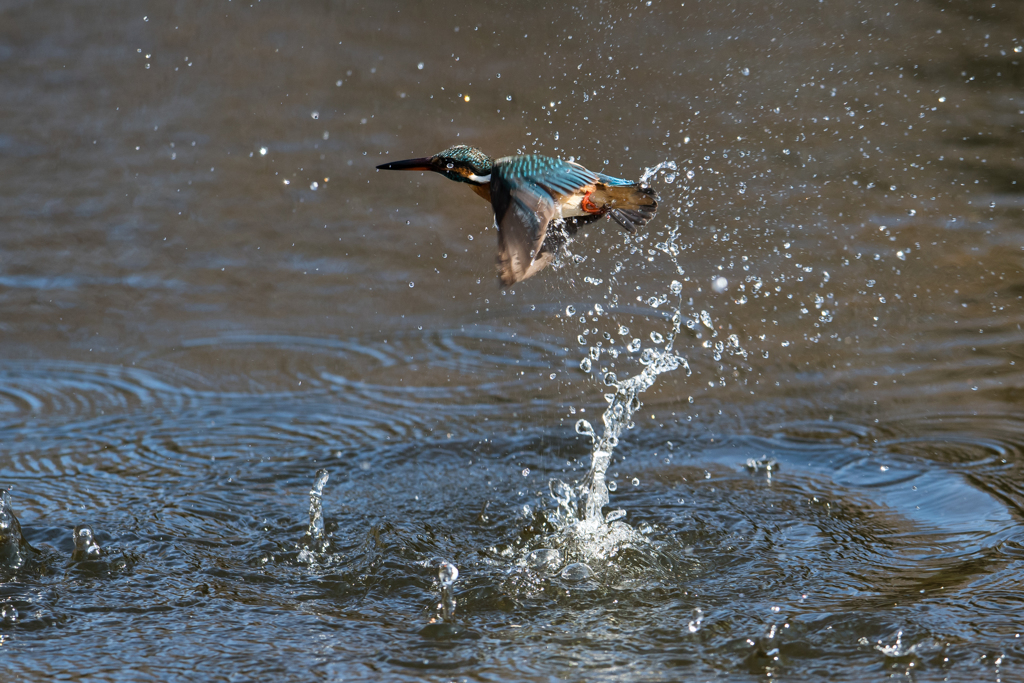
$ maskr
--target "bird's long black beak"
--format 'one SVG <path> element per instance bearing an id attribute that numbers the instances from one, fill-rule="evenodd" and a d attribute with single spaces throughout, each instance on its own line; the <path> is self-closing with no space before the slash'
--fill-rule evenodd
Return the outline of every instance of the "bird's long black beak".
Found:
<path id="1" fill-rule="evenodd" d="M 375 167 L 379 170 L 397 170 L 420 171 L 428 171 L 433 170 L 430 157 L 418 158 L 391 162 L 379 165 Z"/>

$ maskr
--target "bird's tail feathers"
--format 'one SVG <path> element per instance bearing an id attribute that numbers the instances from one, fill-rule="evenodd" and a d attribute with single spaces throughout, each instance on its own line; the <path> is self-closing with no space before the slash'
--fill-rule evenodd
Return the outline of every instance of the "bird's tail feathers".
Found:
<path id="1" fill-rule="evenodd" d="M 607 186 L 598 186 L 598 190 L 594 192 L 592 199 L 597 205 L 606 207 L 610 216 L 628 233 L 634 234 L 655 216 L 658 206 L 658 198 L 654 190 L 635 183 L 629 185 Z"/>

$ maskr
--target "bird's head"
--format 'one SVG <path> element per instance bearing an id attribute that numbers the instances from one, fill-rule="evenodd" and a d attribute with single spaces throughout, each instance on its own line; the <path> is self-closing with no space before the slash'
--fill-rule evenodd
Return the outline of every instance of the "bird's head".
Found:
<path id="1" fill-rule="evenodd" d="M 433 171 L 441 174 L 452 180 L 477 185 L 488 185 L 493 164 L 492 159 L 478 149 L 464 145 L 455 145 L 431 157 L 418 158 L 386 163 L 376 167 L 380 170 L 406 170 Z"/>

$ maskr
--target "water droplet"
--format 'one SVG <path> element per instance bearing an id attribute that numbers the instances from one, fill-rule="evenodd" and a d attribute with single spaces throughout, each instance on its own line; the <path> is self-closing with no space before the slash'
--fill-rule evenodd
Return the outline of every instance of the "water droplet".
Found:
<path id="1" fill-rule="evenodd" d="M 591 362 L 590 358 L 586 357 L 580 361 L 580 368 L 583 372 L 588 373 L 591 371 Z"/>
<path id="2" fill-rule="evenodd" d="M 576 422 L 575 431 L 579 434 L 595 438 L 595 433 L 593 427 L 590 422 L 584 419 L 580 419 Z"/>
<path id="3" fill-rule="evenodd" d="M 522 472 L 522 476 L 525 477 L 526 477 L 530 474 L 530 470 L 527 466 L 527 468 L 523 468 Z"/>
<path id="4" fill-rule="evenodd" d="M 656 331 L 652 331 L 649 336 L 652 342 L 659 345 L 664 342 L 664 336 Z"/>
<path id="5" fill-rule="evenodd" d="M 613 386 L 617 384 L 617 379 L 616 374 L 612 372 L 608 372 L 603 376 L 603 381 L 606 386 Z"/>
<path id="6" fill-rule="evenodd" d="M 673 280 L 670 285 L 670 291 L 674 294 L 678 295 L 681 294 L 683 287 L 682 283 L 676 280 Z"/>
<path id="7" fill-rule="evenodd" d="M 512 100 L 512 96 L 510 95 L 509 94 L 506 98 L 507 101 L 511 101 Z"/>
<path id="8" fill-rule="evenodd" d="M 310 185 L 310 190 L 315 191 L 319 188 L 318 182 L 314 181 L 313 181 Z"/>
<path id="9" fill-rule="evenodd" d="M 409 283 L 409 287 L 412 288 L 414 288 L 415 284 L 414 282 L 410 281 Z"/>
<path id="10" fill-rule="evenodd" d="M 315 120 L 319 118 L 319 114 L 316 110 L 311 113 L 311 117 Z"/>
<path id="11" fill-rule="evenodd" d="M 576 311 L 575 307 L 572 305 L 568 305 L 565 310 L 566 315 L 571 317 L 571 316 L 575 315 Z"/>
<path id="12" fill-rule="evenodd" d="M 617 482 L 613 480 L 608 482 L 607 483 L 607 487 L 608 491 L 613 492 L 617 490 Z"/>
<path id="13" fill-rule="evenodd" d="M 419 62 L 417 65 L 417 69 L 420 70 L 424 69 L 425 64 L 423 63 L 425 62 Z"/>
<path id="14" fill-rule="evenodd" d="M 631 482 L 634 487 L 639 486 L 640 482 L 638 478 L 634 477 L 631 481 Z"/>
<path id="15" fill-rule="evenodd" d="M 712 289 L 717 293 L 722 293 L 728 289 L 728 282 L 726 278 L 719 276 L 713 280 L 712 285 Z"/>
<path id="16" fill-rule="evenodd" d="M 630 353 L 634 353 L 638 352 L 641 348 L 642 344 L 641 339 L 635 338 L 628 344 L 627 348 Z"/>
<path id="17" fill-rule="evenodd" d="M 261 156 L 265 156 L 268 152 L 268 148 L 264 146 L 259 149 L 259 152 Z"/>
<path id="18" fill-rule="evenodd" d="M 578 335 L 577 340 L 579 345 L 584 346 L 586 346 L 587 342 L 587 339 L 582 335 Z"/>
<path id="19" fill-rule="evenodd" d="M 549 379 L 551 380 L 555 380 L 557 375 L 555 374 L 557 373 L 552 373 L 549 375 Z"/>
<path id="20" fill-rule="evenodd" d="M 618 330 L 618 334 L 621 336 L 624 336 L 629 334 L 629 328 L 624 326 L 620 326 Z"/>

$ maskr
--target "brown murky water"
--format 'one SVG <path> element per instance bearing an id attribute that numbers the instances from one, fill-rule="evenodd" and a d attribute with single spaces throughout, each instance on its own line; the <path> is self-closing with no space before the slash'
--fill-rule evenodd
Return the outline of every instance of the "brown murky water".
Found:
<path id="1" fill-rule="evenodd" d="M 1024 331 L 1024 9 L 1011 2 L 869 2 L 409 3 L 62 3 L 8 0 L 0 9 L 0 481 L 36 554 L 0 565 L 0 648 L 13 679 L 192 680 L 200 669 L 211 679 L 340 680 L 861 680 L 889 675 L 917 680 L 1014 680 L 1023 674 L 1024 480 Z M 654 179 L 662 209 L 640 238 L 628 239 L 609 221 L 589 228 L 558 266 L 505 292 L 497 286 L 490 208 L 465 188 L 435 175 L 376 173 L 383 161 L 431 154 L 460 142 L 497 156 L 527 151 L 575 158 L 589 168 L 632 179 L 663 161 L 676 165 Z M 624 549 L 585 578 L 531 564 L 527 553 L 551 544 L 549 479 L 581 480 L 590 446 L 572 428 L 580 417 L 599 423 L 607 372 L 622 380 L 642 369 L 629 342 L 664 348 L 676 313 L 681 332 L 673 348 L 692 368 L 659 376 L 614 455 L 612 504 L 650 545 Z M 310 483 L 321 466 L 332 474 L 323 494 L 330 548 L 312 558 L 301 553 Z M 437 629 L 440 559 L 458 565 L 456 628 Z M 87 521 L 107 555 L 73 563 L 71 528 Z"/>

